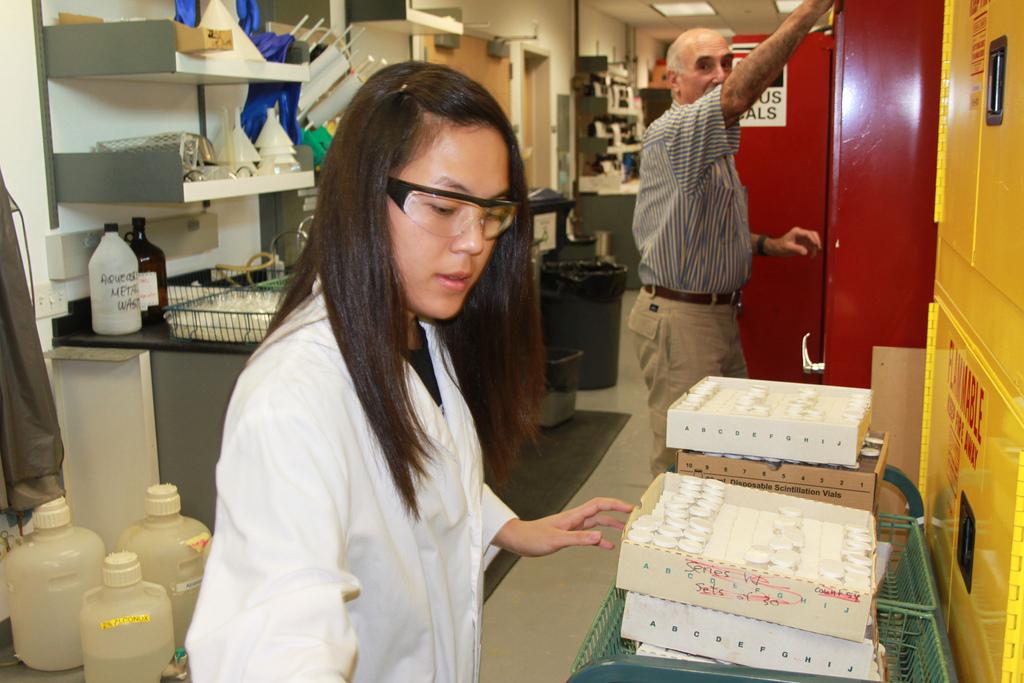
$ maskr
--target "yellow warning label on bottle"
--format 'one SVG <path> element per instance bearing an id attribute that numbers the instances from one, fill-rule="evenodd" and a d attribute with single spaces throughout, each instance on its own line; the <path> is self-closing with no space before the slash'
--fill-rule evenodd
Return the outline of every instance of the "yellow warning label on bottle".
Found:
<path id="1" fill-rule="evenodd" d="M 211 536 L 208 532 L 204 532 L 184 541 L 184 544 L 188 546 L 198 553 L 201 553 L 209 542 L 210 542 Z"/>
<path id="2" fill-rule="evenodd" d="M 132 615 L 114 618 L 100 622 L 100 626 L 101 630 L 106 630 L 129 624 L 148 623 L 152 620 L 150 614 L 140 614 L 138 615 Z"/>

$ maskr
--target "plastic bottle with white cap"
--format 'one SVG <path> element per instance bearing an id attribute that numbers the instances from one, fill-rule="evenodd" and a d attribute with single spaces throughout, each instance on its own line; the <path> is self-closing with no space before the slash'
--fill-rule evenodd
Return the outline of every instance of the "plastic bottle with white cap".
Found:
<path id="1" fill-rule="evenodd" d="M 129 551 L 109 554 L 102 564 L 103 585 L 89 591 L 84 595 L 78 621 L 81 632 L 81 645 L 84 655 L 84 674 L 86 683 L 156 683 L 175 652 L 171 604 L 163 587 L 142 580 L 142 570 L 137 556 Z"/>
<path id="2" fill-rule="evenodd" d="M 120 237 L 117 223 L 107 223 L 104 227 L 104 234 L 89 260 L 88 267 L 92 327 L 95 334 L 112 335 L 128 334 L 140 330 L 142 325 L 138 286 L 138 264 L 135 254 L 126 242 Z"/>
<path id="3" fill-rule="evenodd" d="M 24 544 L 11 550 L 6 563 L 7 588 L 15 653 L 30 668 L 45 671 L 58 671 L 82 666 L 83 660 L 78 620 L 83 594 L 101 584 L 101 570 L 105 549 L 101 538 L 91 530 L 71 525 L 70 511 L 65 499 L 61 497 L 36 508 L 33 514 L 34 532 L 27 536 Z"/>
<path id="4" fill-rule="evenodd" d="M 161 484 L 148 487 L 145 499 L 146 518 L 128 527 L 118 539 L 117 549 L 137 553 L 142 567 L 142 575 L 145 580 L 162 585 L 166 590 L 173 608 L 175 643 L 177 647 L 182 647 L 195 607 L 204 572 L 205 559 L 204 550 L 211 538 L 210 530 L 199 521 L 180 514 L 181 503 L 177 488 L 172 484 Z"/>

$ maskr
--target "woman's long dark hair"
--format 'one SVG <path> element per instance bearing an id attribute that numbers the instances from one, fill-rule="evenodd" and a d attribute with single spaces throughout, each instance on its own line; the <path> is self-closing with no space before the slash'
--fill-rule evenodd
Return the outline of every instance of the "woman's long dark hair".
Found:
<path id="1" fill-rule="evenodd" d="M 315 280 L 320 279 L 332 330 L 398 492 L 410 513 L 417 516 L 416 485 L 430 453 L 425 435 L 417 421 L 406 382 L 408 323 L 401 282 L 391 245 L 386 181 L 414 159 L 443 125 L 486 126 L 500 133 L 508 149 L 510 198 L 521 204 L 514 227 L 498 238 L 490 261 L 456 318 L 439 324 L 440 339 L 450 354 L 459 387 L 472 414 L 487 466 L 499 483 L 504 480 L 522 442 L 536 435 L 536 412 L 543 389 L 543 347 L 529 259 L 532 230 L 523 165 L 514 132 L 496 100 L 476 82 L 448 67 L 420 62 L 404 62 L 380 70 L 363 85 L 345 113 L 326 158 L 319 184 L 318 204 L 310 236 L 271 329 L 275 329 L 310 296 Z"/>

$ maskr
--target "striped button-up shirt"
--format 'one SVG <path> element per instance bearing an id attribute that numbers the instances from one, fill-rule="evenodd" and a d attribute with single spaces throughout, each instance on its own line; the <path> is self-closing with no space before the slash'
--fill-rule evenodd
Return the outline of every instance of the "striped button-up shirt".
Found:
<path id="1" fill-rule="evenodd" d="M 642 283 L 690 292 L 727 293 L 740 289 L 749 277 L 752 257 L 745 188 L 738 177 L 733 158 L 739 148 L 740 130 L 738 124 L 726 129 L 720 100 L 721 89 L 720 85 L 689 106 L 677 104 L 650 125 L 644 136 L 640 185 L 633 222 L 632 231 L 640 253 L 639 276 Z"/>

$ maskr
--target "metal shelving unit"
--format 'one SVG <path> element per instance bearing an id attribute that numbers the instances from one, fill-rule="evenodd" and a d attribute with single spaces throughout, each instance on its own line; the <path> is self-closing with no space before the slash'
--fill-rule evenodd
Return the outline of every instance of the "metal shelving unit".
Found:
<path id="1" fill-rule="evenodd" d="M 147 20 L 147 21 L 47 26 L 43 28 L 43 41 L 47 78 L 89 78 L 200 85 L 233 84 L 255 82 L 304 82 L 309 80 L 308 50 L 301 46 L 293 50 L 288 57 L 297 63 L 278 63 L 205 58 L 177 52 L 174 24 L 169 20 Z"/>
<path id="2" fill-rule="evenodd" d="M 346 4 L 346 20 L 354 25 L 363 26 L 409 35 L 435 35 L 440 34 L 463 35 L 464 31 L 463 24 L 452 16 L 446 16 L 444 10 L 431 10 L 427 11 L 414 9 L 408 6 L 408 0 L 349 0 Z"/>
<path id="3" fill-rule="evenodd" d="M 61 202 L 146 204 L 151 203 L 188 203 L 306 188 L 314 185 L 312 154 L 308 147 L 296 146 L 297 158 L 304 171 L 270 176 L 183 182 L 181 158 L 175 152 L 161 151 L 130 153 L 99 152 L 87 153 L 58 153 L 53 155 L 56 201 Z"/>
<path id="4" fill-rule="evenodd" d="M 210 59 L 177 52 L 174 21 L 153 20 L 61 25 L 39 27 L 46 79 L 113 80 L 196 87 L 198 133 L 206 133 L 205 86 L 262 82 L 304 82 L 309 80 L 308 46 L 298 42 L 290 49 L 285 64 L 231 59 Z M 56 203 L 156 203 L 167 204 L 200 202 L 231 197 L 248 196 L 313 187 L 315 183 L 310 150 L 299 145 L 296 149 L 302 172 L 234 179 L 185 182 L 180 156 L 166 151 L 131 153 L 92 152 L 54 153 L 51 134 L 44 141 L 49 169 L 52 225 L 58 226 Z M 43 108 L 50 108 L 45 87 Z"/>

